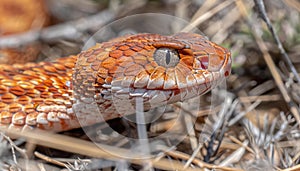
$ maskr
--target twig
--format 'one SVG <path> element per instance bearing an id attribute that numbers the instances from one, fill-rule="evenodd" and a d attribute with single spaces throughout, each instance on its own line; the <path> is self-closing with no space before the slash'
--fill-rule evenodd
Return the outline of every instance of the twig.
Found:
<path id="1" fill-rule="evenodd" d="M 108 160 L 112 160 L 116 161 L 121 160 L 126 160 L 129 162 L 140 165 L 144 165 L 145 159 L 138 159 L 142 156 L 138 152 L 134 153 L 133 151 L 115 147 L 102 144 L 97 144 L 87 141 L 62 135 L 50 133 L 46 131 L 38 130 L 25 131 L 21 132 L 13 128 L 9 128 L 11 129 L 0 127 L 0 132 L 4 132 L 10 136 L 19 137 L 25 137 L 28 141 L 32 141 L 39 145 L 48 147 L 69 152 L 76 153 L 92 157 L 99 158 L 104 158 Z M 161 159 L 157 161 L 152 158 L 148 158 L 146 162 L 151 162 L 154 168 L 158 168 L 164 170 L 184 170 L 183 164 L 177 161 L 164 159 Z M 132 158 L 130 159 L 122 157 L 125 154 L 131 154 Z M 194 169 L 189 167 L 189 168 L 184 169 L 188 171 L 191 170 L 199 170 L 199 168 Z"/>
<path id="2" fill-rule="evenodd" d="M 263 101 L 261 102 L 265 101 L 269 102 L 282 100 L 282 96 L 279 94 L 275 94 L 273 95 L 266 95 L 256 96 L 252 96 L 238 97 L 239 100 L 243 103 L 248 102 L 252 102 L 258 100 Z"/>
<path id="3" fill-rule="evenodd" d="M 208 10 L 212 7 L 214 6 L 217 1 L 218 0 L 206 0 L 202 5 L 194 14 L 191 20 L 192 23 L 195 19 L 196 19 L 202 15 Z"/>
<path id="4" fill-rule="evenodd" d="M 248 107 L 247 107 L 245 111 L 241 112 L 229 121 L 228 125 L 231 126 L 241 119 L 242 118 L 249 112 L 255 109 L 261 102 L 260 100 L 256 100 L 255 102 Z"/>
<path id="5" fill-rule="evenodd" d="M 255 152 L 249 147 L 245 145 L 239 140 L 235 137 L 230 135 L 227 137 L 233 142 L 241 146 L 242 147 L 243 147 L 248 151 L 253 154 L 255 154 Z"/>
<path id="6" fill-rule="evenodd" d="M 267 25 L 268 28 L 273 36 L 278 47 L 281 53 L 283 58 L 288 65 L 290 69 L 293 73 L 298 83 L 300 83 L 300 77 L 296 69 L 290 59 L 282 45 L 281 41 L 279 40 L 278 36 L 274 30 L 274 29 L 266 13 L 266 12 L 263 0 L 254 0 L 257 8 L 258 6 L 260 16 Z"/>
<path id="7" fill-rule="evenodd" d="M 7 140 L 11 146 L 11 148 L 13 159 L 16 165 L 18 165 L 18 163 L 15 152 L 15 148 L 27 161 L 28 159 L 28 157 L 26 153 L 26 150 L 23 149 L 19 147 L 12 141 L 10 137 L 5 135 L 5 134 L 1 132 L 1 134 L 0 132 L 1 136 Z"/>
<path id="8" fill-rule="evenodd" d="M 281 170 L 282 171 L 296 171 L 300 169 L 300 164 L 297 165 L 292 167 L 291 167 L 287 169 Z"/>
<path id="9" fill-rule="evenodd" d="M 288 93 L 288 92 L 285 87 L 282 79 L 280 76 L 279 72 L 278 72 L 275 64 L 271 56 L 268 52 L 267 46 L 266 45 L 261 38 L 258 33 L 257 24 L 252 21 L 247 12 L 246 8 L 242 2 L 240 0 L 236 0 L 236 2 L 243 17 L 248 20 L 249 27 L 250 26 L 254 26 L 250 28 L 252 28 L 254 37 L 260 49 L 263 54 L 264 59 L 274 79 L 276 84 L 280 91 L 286 103 L 289 107 L 291 112 L 297 121 L 297 122 L 300 128 L 300 114 L 296 104 L 293 102 Z"/>
<path id="10" fill-rule="evenodd" d="M 51 158 L 45 155 L 38 152 L 34 152 L 34 155 L 39 158 L 45 160 L 45 161 L 59 166 L 66 167 L 66 163 L 65 165 L 64 163 Z"/>
<path id="11" fill-rule="evenodd" d="M 185 160 L 191 160 L 191 162 L 201 167 L 207 168 L 210 169 L 214 169 L 228 171 L 242 171 L 241 169 L 230 167 L 224 166 L 220 166 L 207 163 L 202 161 L 187 154 L 177 151 L 175 151 L 165 150 L 165 153 L 173 157 L 178 158 Z M 164 149 L 164 147 L 160 147 L 162 148 L 163 151 Z M 203 169 L 198 169 L 201 170 L 205 170 Z"/>
<path id="12" fill-rule="evenodd" d="M 206 20 L 210 18 L 215 14 L 220 11 L 234 2 L 235 1 L 230 0 L 226 0 L 228 1 L 225 1 L 209 11 L 202 15 L 198 17 L 198 18 L 191 22 L 191 23 L 181 30 L 183 32 L 187 32 L 192 30 L 192 29 L 200 24 Z"/>

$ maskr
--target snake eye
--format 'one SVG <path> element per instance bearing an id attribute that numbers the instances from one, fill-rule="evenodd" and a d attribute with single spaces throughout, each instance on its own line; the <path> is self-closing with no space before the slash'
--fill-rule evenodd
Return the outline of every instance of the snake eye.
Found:
<path id="1" fill-rule="evenodd" d="M 162 66 L 167 68 L 174 67 L 178 64 L 180 59 L 179 56 L 178 52 L 176 50 L 167 48 L 158 48 L 154 53 L 154 58 L 158 65 Z"/>

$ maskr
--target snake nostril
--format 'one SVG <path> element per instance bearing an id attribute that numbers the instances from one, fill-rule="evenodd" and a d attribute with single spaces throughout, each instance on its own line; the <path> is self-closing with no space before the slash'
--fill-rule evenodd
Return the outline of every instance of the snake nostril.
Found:
<path id="1" fill-rule="evenodd" d="M 229 71 L 225 71 L 224 75 L 225 77 L 229 76 Z"/>

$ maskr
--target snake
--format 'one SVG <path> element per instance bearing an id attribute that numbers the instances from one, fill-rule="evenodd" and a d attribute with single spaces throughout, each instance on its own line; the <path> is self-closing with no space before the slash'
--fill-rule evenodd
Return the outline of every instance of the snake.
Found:
<path id="1" fill-rule="evenodd" d="M 100 43 L 76 55 L 58 58 L 52 61 L 31 62 L 23 64 L 0 64 L 0 126 L 11 127 L 23 130 L 38 128 L 53 131 L 63 131 L 90 125 L 135 113 L 136 109 L 137 99 L 142 100 L 144 110 L 189 99 L 204 94 L 222 82 L 231 73 L 231 55 L 229 50 L 217 44 L 210 41 L 204 36 L 194 33 L 181 32 L 171 35 L 163 35 L 151 33 L 142 33 L 122 36 Z"/>

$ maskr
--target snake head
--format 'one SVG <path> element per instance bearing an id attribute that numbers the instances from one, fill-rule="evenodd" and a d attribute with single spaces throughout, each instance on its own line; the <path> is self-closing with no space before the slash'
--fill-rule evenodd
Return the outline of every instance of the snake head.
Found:
<path id="1" fill-rule="evenodd" d="M 104 100 L 111 100 L 115 97 L 118 98 L 129 99 L 135 97 L 142 97 L 146 101 L 152 101 L 156 106 L 163 102 L 170 103 L 186 99 L 203 94 L 215 86 L 230 74 L 231 62 L 230 52 L 226 49 L 208 40 L 202 35 L 190 33 L 178 33 L 171 36 L 164 36 L 157 34 L 152 34 L 146 33 L 144 34 L 130 35 L 114 39 L 97 45 L 84 52 L 79 55 L 73 77 L 75 90 L 75 95 L 78 94 L 90 97 L 98 97 L 99 101 Z"/>

